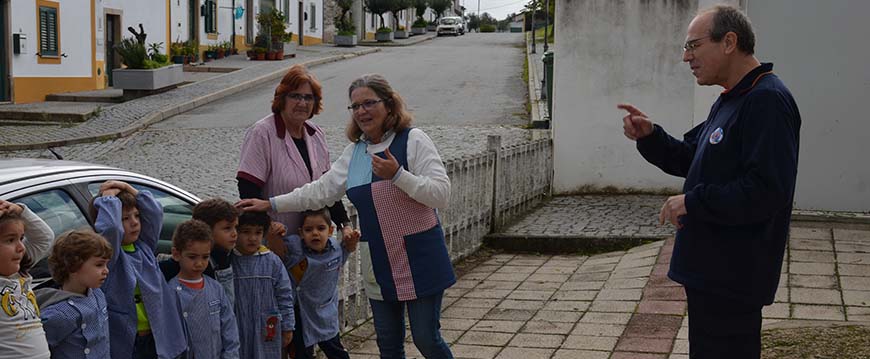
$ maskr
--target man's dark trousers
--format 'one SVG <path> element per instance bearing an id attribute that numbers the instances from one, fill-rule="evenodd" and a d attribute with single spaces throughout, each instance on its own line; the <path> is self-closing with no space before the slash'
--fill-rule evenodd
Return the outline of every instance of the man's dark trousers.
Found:
<path id="1" fill-rule="evenodd" d="M 762 318 L 760 305 L 745 304 L 735 300 L 700 291 L 686 287 L 689 323 L 689 345 L 690 359 L 726 358 L 731 359 L 760 359 L 761 341 L 760 333 Z"/>

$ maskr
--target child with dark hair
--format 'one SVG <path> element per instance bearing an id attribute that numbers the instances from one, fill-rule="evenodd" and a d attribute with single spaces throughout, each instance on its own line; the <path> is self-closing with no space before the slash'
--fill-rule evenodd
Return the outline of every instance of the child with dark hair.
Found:
<path id="1" fill-rule="evenodd" d="M 356 250 L 360 236 L 360 231 L 353 231 L 350 236 L 343 238 L 341 244 L 334 236 L 329 211 L 324 209 L 301 212 L 301 226 L 298 231 L 299 235 L 288 236 L 283 238 L 287 254 L 283 260 L 293 284 L 296 309 L 296 330 L 293 339 L 296 359 L 314 359 L 314 346 L 317 345 L 329 359 L 348 359 L 349 355 L 341 343 L 339 333 L 338 286 L 342 267 L 352 252 Z"/>
<path id="2" fill-rule="evenodd" d="M 184 333 L 174 293 L 170 290 L 157 265 L 155 254 L 163 220 L 162 208 L 149 191 L 138 191 L 127 183 L 116 181 L 107 181 L 100 186 L 98 196 L 92 201 L 95 212 L 95 229 L 112 245 L 113 253 L 108 265 L 109 273 L 102 288 L 106 295 L 109 317 L 111 358 L 155 358 L 163 359 L 176 358 L 188 348 L 182 339 Z"/>
<path id="3" fill-rule="evenodd" d="M 67 232 L 57 239 L 48 258 L 48 265 L 55 282 L 61 285 L 61 289 L 49 288 L 36 290 L 37 300 L 41 308 L 41 316 L 52 358 L 108 358 L 110 354 L 109 328 L 106 297 L 100 288 L 108 275 L 108 263 L 114 250 L 105 239 L 91 230 L 87 229 Z"/>
<path id="4" fill-rule="evenodd" d="M 0 200 L 0 299 L 0 357 L 9 358 L 49 358 L 50 354 L 45 335 L 39 316 L 39 309 L 32 288 L 32 277 L 22 272 L 22 261 L 26 256 L 37 262 L 47 254 L 54 239 L 54 233 L 46 223 L 24 205 Z"/>
<path id="5" fill-rule="evenodd" d="M 280 258 L 263 245 L 264 234 L 268 232 L 271 222 L 267 214 L 260 212 L 246 212 L 239 217 L 238 234 L 239 238 L 232 261 L 236 299 L 234 304 L 238 325 L 241 346 L 240 357 L 253 359 L 280 358 L 283 350 L 291 341 L 295 324 L 293 306 L 293 292 L 287 272 Z"/>
<path id="6" fill-rule="evenodd" d="M 235 299 L 233 287 L 233 272 L 231 262 L 232 253 L 237 241 L 237 228 L 239 212 L 231 203 L 219 198 L 211 198 L 198 203 L 193 210 L 192 218 L 203 222 L 210 227 L 213 244 L 207 266 L 203 272 L 206 276 L 216 279 L 221 285 L 232 303 Z M 160 262 L 160 268 L 167 282 L 177 275 L 180 269 L 179 264 L 175 259 L 168 259 Z"/>
<path id="7" fill-rule="evenodd" d="M 215 280 L 203 274 L 209 262 L 209 258 L 212 251 L 212 232 L 208 224 L 198 220 L 189 220 L 177 226 L 172 239 L 172 257 L 180 266 L 178 274 L 169 281 L 169 287 L 175 289 L 189 347 L 188 354 L 190 358 L 216 358 L 224 359 L 239 358 L 239 338 L 236 320 L 231 303 L 222 286 Z"/>

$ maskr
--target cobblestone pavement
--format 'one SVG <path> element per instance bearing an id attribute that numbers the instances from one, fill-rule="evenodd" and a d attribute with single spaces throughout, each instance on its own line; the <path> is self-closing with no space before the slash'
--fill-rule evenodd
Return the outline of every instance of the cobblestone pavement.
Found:
<path id="1" fill-rule="evenodd" d="M 674 232 L 670 225 L 664 226 L 658 224 L 658 215 L 661 207 L 667 197 L 655 195 L 585 195 L 575 196 L 554 197 L 501 232 L 507 235 L 528 236 L 575 237 L 579 236 L 602 237 L 640 237 L 644 238 L 673 236 Z"/>
<path id="2" fill-rule="evenodd" d="M 442 311 L 442 333 L 457 358 L 584 358 L 597 359 L 635 358 L 688 359 L 688 324 L 684 292 L 680 286 L 665 277 L 673 246 L 673 238 L 621 251 L 590 256 L 567 256 L 496 254 L 479 264 L 460 277 L 456 285 L 446 291 Z M 845 321 L 858 324 L 870 325 L 870 229 L 843 229 L 842 225 L 794 223 L 775 303 L 763 309 L 764 326 L 788 322 Z M 352 358 L 376 359 L 378 351 L 371 320 L 346 334 L 345 341 L 363 343 L 351 349 Z M 421 358 L 408 335 L 405 348 L 409 358 Z"/>
<path id="3" fill-rule="evenodd" d="M 53 141 L 60 141 L 109 133 L 121 130 L 150 114 L 206 96 L 211 95 L 244 82 L 284 69 L 293 64 L 326 57 L 360 51 L 360 49 L 331 47 L 324 46 L 307 49 L 295 58 L 278 61 L 268 62 L 236 71 L 223 76 L 210 79 L 163 93 L 130 101 L 103 109 L 99 115 L 81 125 L 75 126 L 52 126 L 36 129 L 32 126 L 3 126 L 0 132 L 0 143 L 7 145 L 17 145 Z"/>

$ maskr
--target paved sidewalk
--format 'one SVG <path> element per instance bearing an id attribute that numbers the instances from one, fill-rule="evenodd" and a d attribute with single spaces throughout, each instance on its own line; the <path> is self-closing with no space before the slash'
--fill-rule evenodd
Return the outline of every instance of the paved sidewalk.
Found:
<path id="1" fill-rule="evenodd" d="M 688 358 L 688 323 L 683 288 L 665 277 L 673 246 L 673 237 L 626 250 L 588 256 L 579 255 L 496 254 L 481 262 L 460 277 L 456 285 L 446 292 L 443 305 L 442 334 L 451 345 L 457 358 L 612 358 Z M 769 326 L 789 322 L 806 325 L 831 321 L 870 325 L 870 226 L 817 222 L 794 222 L 779 289 L 774 304 L 763 309 L 764 325 Z M 622 196 L 613 202 L 595 196 L 557 197 L 557 200 L 576 202 L 574 215 L 577 220 L 621 207 L 614 202 L 654 202 L 643 196 Z M 371 321 L 348 333 L 346 342 L 362 342 L 350 352 L 354 358 L 377 358 L 377 348 Z M 614 228 L 628 228 L 646 213 L 657 215 L 657 208 L 639 209 L 627 216 L 611 213 Z M 560 213 L 538 210 L 522 221 L 526 223 L 552 222 L 563 223 L 566 219 Z M 405 346 L 409 357 L 421 358 L 409 336 Z M 586 226 L 570 227 L 564 224 L 559 230 L 581 234 Z M 651 229 L 648 234 L 661 233 L 659 229 Z"/>
<path id="2" fill-rule="evenodd" d="M 378 42 L 374 40 L 363 40 L 358 42 L 358 46 L 367 46 L 390 47 L 398 47 L 414 45 L 422 42 L 436 38 L 438 36 L 434 33 L 427 33 L 427 34 L 411 36 L 411 37 L 404 39 L 395 39 L 390 42 Z"/>
<path id="3" fill-rule="evenodd" d="M 331 46 L 313 46 L 299 49 L 296 57 L 279 61 L 270 61 L 169 91 L 127 102 L 106 108 L 93 118 L 77 126 L 41 126 L 37 129 L 32 126 L 3 126 L 0 132 L 0 151 L 43 148 L 107 140 L 125 136 L 164 119 L 216 100 L 278 78 L 293 64 L 302 63 L 313 66 L 380 51 L 378 48 L 342 48 Z"/>

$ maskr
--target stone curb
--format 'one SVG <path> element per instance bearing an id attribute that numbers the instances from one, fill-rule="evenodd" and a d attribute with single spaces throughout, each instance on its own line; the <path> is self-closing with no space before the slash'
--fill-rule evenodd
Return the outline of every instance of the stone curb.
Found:
<path id="1" fill-rule="evenodd" d="M 399 47 L 415 45 L 425 41 L 431 40 L 437 37 L 437 35 L 424 35 L 415 39 L 412 36 L 411 39 L 406 42 L 399 43 L 397 42 L 368 42 L 370 41 L 362 42 L 358 42 L 357 46 L 372 47 Z"/>
<path id="2" fill-rule="evenodd" d="M 537 75 L 534 65 L 535 60 L 530 51 L 530 37 L 527 33 L 525 37 L 525 51 L 528 63 L 528 88 L 530 107 L 531 110 L 530 125 L 542 119 L 539 111 L 538 104 L 540 100 L 537 95 L 536 86 L 538 82 Z"/>
<path id="3" fill-rule="evenodd" d="M 149 126 L 162 121 L 168 118 L 229 96 L 279 78 L 286 73 L 286 69 L 281 69 L 273 72 L 210 94 L 199 97 L 164 109 L 158 112 L 153 112 L 135 121 L 126 127 L 118 131 L 62 140 L 24 144 L 0 145 L 0 151 L 11 151 L 41 149 L 78 144 L 111 140 L 126 137 Z M 370 48 L 350 53 L 309 60 L 301 63 L 309 68 L 324 64 L 340 61 L 381 51 L 381 48 Z"/>
<path id="4" fill-rule="evenodd" d="M 572 235 L 519 235 L 497 233 L 484 236 L 484 243 L 487 247 L 509 251 L 546 253 L 551 254 L 559 254 L 579 252 L 588 253 L 600 253 L 623 250 L 644 244 L 644 242 L 663 240 L 671 236 L 594 236 Z"/>
<path id="5" fill-rule="evenodd" d="M 794 210 L 791 217 L 791 222 L 829 222 L 845 224 L 859 224 L 870 225 L 870 214 L 858 212 L 836 212 L 816 211 Z"/>

